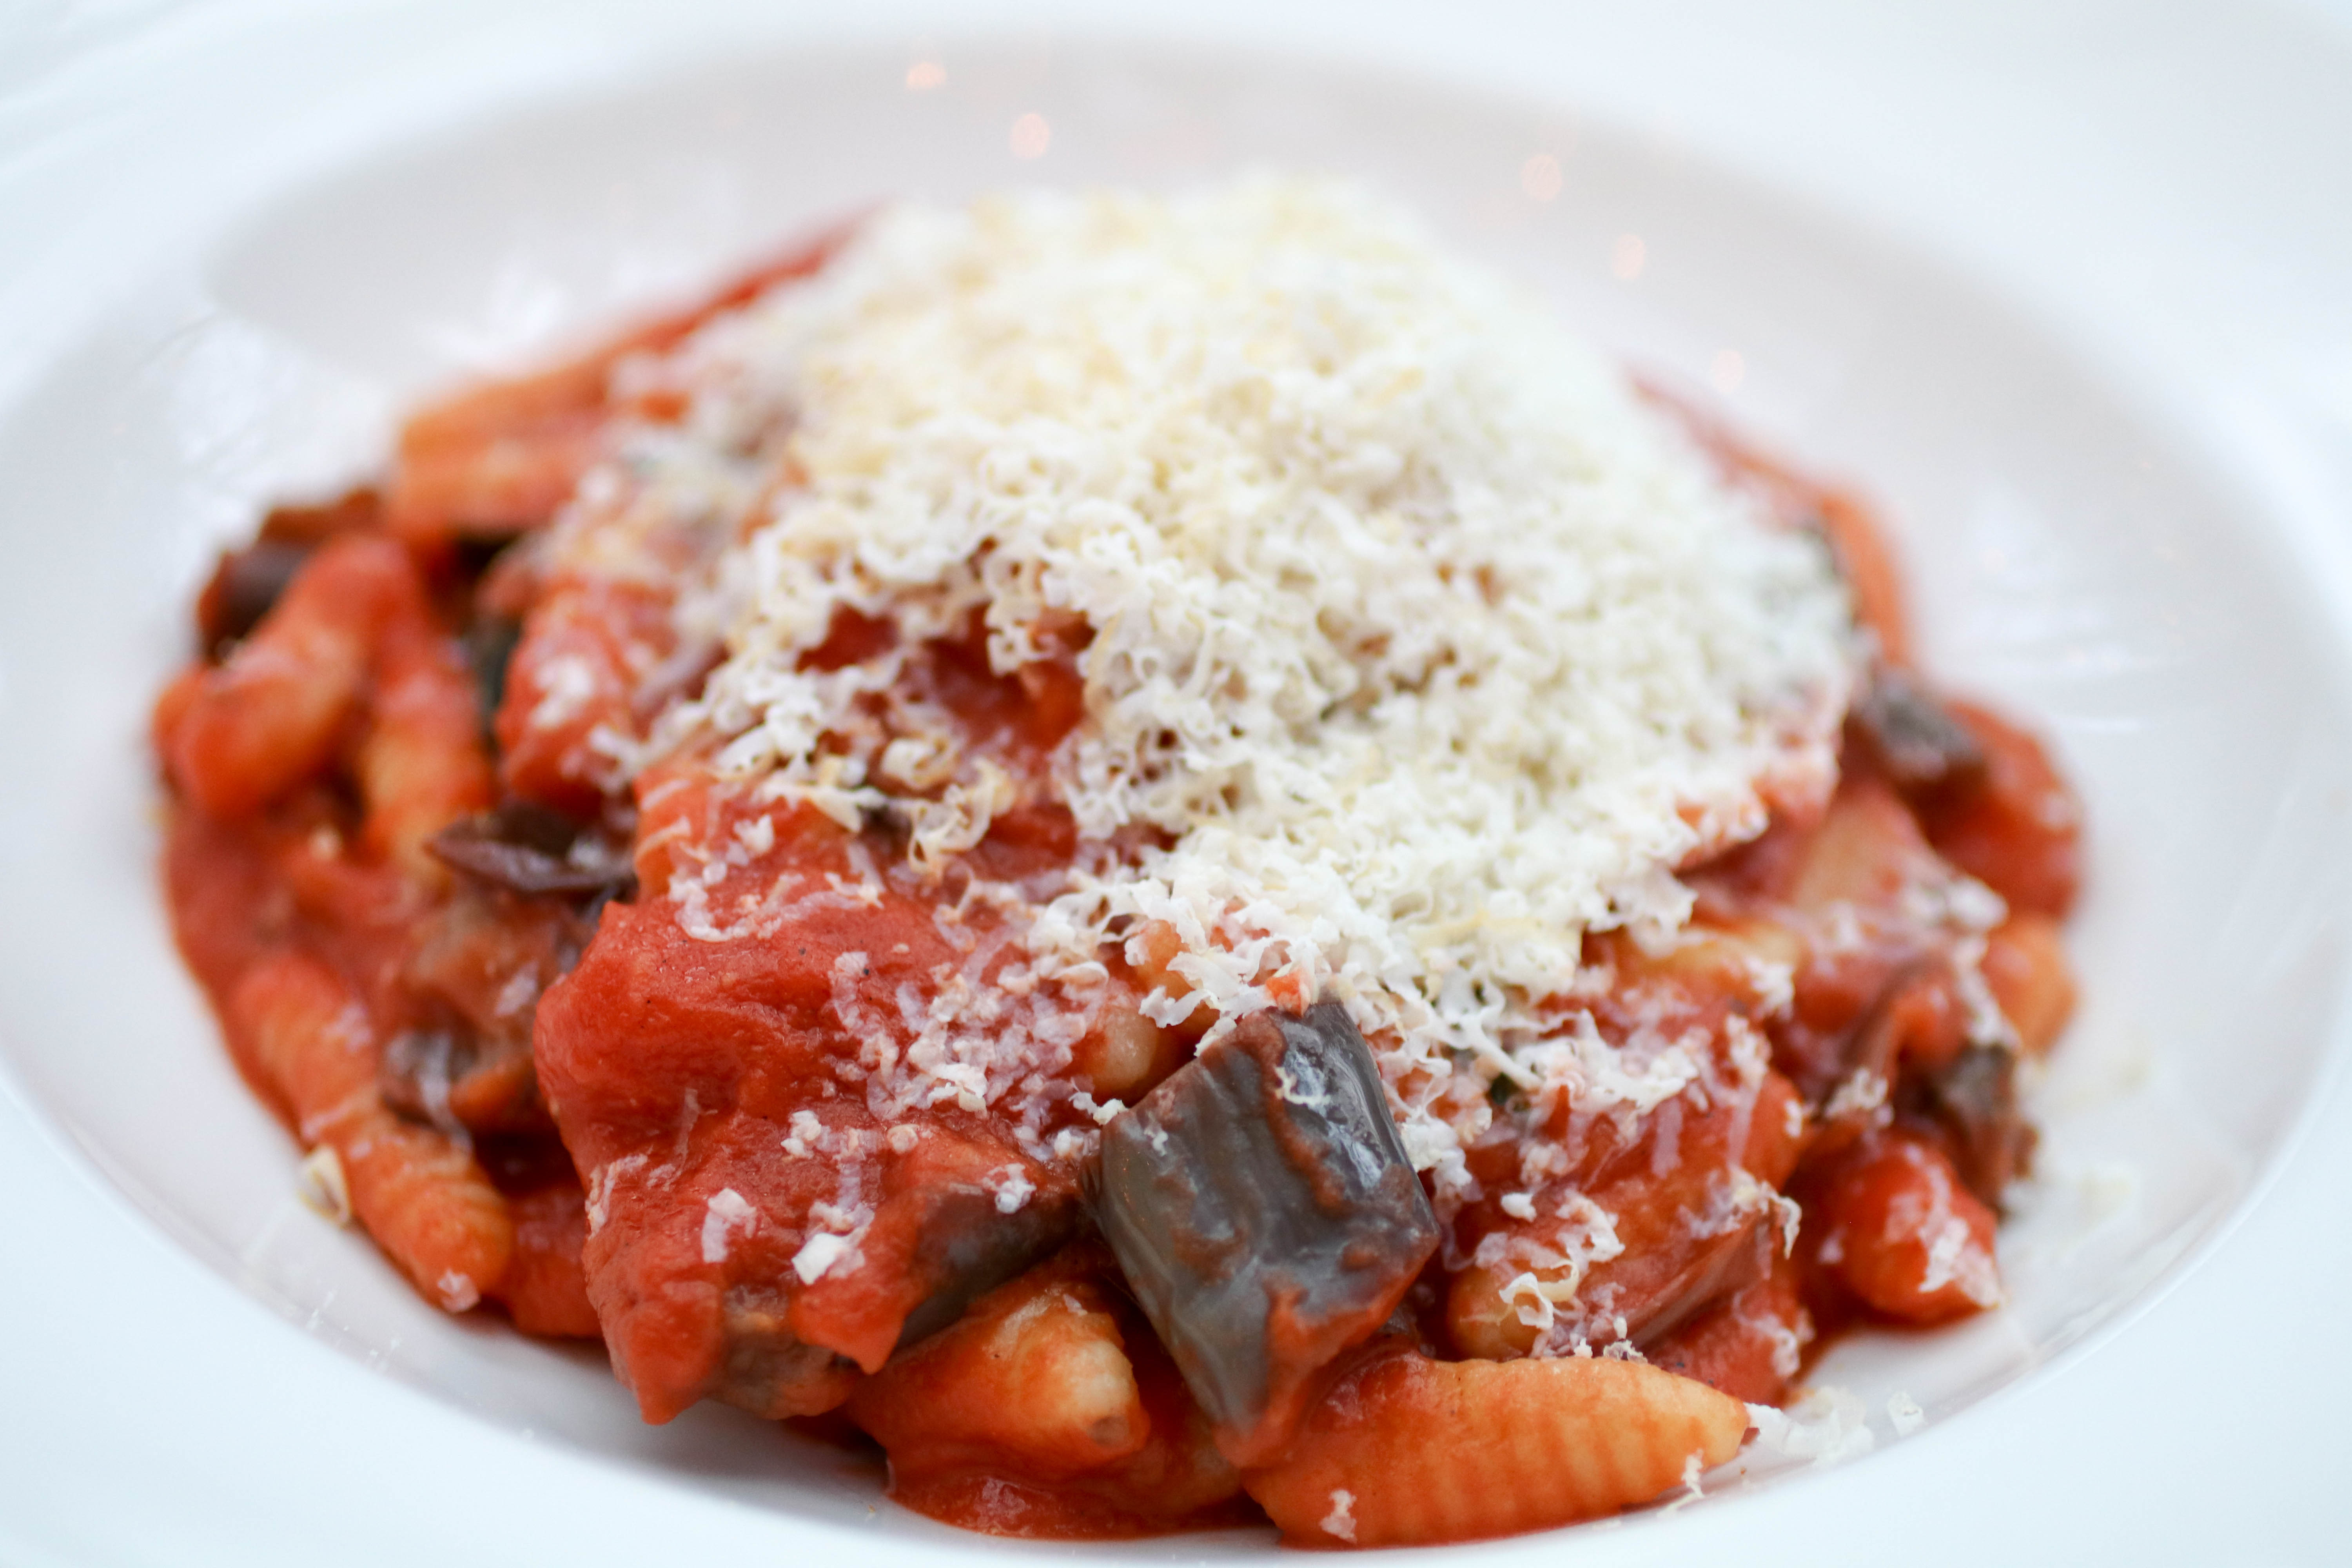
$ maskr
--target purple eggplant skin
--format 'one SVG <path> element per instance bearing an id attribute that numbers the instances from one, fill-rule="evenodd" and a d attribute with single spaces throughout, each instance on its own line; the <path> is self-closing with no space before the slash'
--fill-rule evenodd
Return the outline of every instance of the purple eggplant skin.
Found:
<path id="1" fill-rule="evenodd" d="M 1853 705 L 1850 721 L 1891 783 L 1906 795 L 1962 784 L 1980 776 L 1988 762 L 1981 743 L 1915 675 L 1890 666 L 1878 667 Z"/>
<path id="2" fill-rule="evenodd" d="M 467 662 L 475 682 L 485 742 L 495 752 L 498 743 L 495 730 L 495 717 L 503 703 L 509 666 L 521 636 L 521 622 L 515 618 L 479 614 L 468 625 L 460 638 Z"/>
<path id="3" fill-rule="evenodd" d="M 2016 1180 L 2030 1173 L 2038 1134 L 2022 1110 L 2016 1084 L 2017 1053 L 2004 1045 L 1970 1045 L 1949 1064 L 1935 1073 L 1907 1078 L 1897 1095 L 1897 1111 L 1940 1128 L 1964 1186 L 1998 1213 L 2004 1212 L 2007 1191 Z"/>
<path id="4" fill-rule="evenodd" d="M 1215 1426 L 1220 1447 L 1238 1465 L 1271 1457 L 1287 1438 L 1325 1364 L 1381 1327 L 1439 1245 L 1439 1226 L 1402 1148 L 1370 1051 L 1340 1005 L 1326 1001 L 1297 1016 L 1272 1009 L 1252 1015 L 1106 1128 L 1093 1193 L 1097 1220 L 1136 1298 Z"/>
<path id="5" fill-rule="evenodd" d="M 204 656 L 218 662 L 266 616 L 311 553 L 310 545 L 266 539 L 222 555 L 213 576 L 198 599 L 198 641 Z"/>
<path id="6" fill-rule="evenodd" d="M 1060 1195 L 1041 1194 L 1010 1215 L 1000 1212 L 993 1192 L 958 1186 L 929 1193 L 918 1233 L 918 1264 L 936 1284 L 930 1294 L 908 1313 L 895 1347 L 901 1350 L 954 1323 L 973 1300 L 1022 1273 L 1060 1247 L 1082 1224 L 1078 1197 L 1065 1187 Z"/>
<path id="7" fill-rule="evenodd" d="M 551 895 L 572 896 L 624 893 L 634 885 L 634 869 L 626 848 L 605 842 L 560 814 L 528 802 L 511 799 L 490 810 L 453 823 L 429 841 L 427 848 L 443 864 L 486 884 L 527 896 Z"/>

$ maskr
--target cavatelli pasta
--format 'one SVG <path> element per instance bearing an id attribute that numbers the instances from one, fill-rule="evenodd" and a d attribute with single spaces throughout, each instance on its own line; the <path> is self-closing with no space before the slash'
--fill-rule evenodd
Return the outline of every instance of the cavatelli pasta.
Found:
<path id="1" fill-rule="evenodd" d="M 2032 735 L 1935 687 L 1917 667 L 1894 554 L 1866 510 L 1643 392 L 1360 193 L 1273 178 L 1181 197 L 1029 195 L 881 215 L 543 373 L 464 390 L 411 418 L 378 485 L 268 516 L 199 600 L 194 658 L 159 695 L 150 729 L 172 801 L 165 877 L 180 940 L 244 1072 L 303 1145 L 303 1181 L 446 1310 L 501 1307 L 526 1333 L 597 1339 L 651 1423 L 707 1399 L 879 1442 L 900 1504 L 997 1534 L 1082 1538 L 1272 1521 L 1296 1545 L 1424 1545 L 1556 1526 L 1644 1505 L 1725 1461 L 1823 1342 L 1860 1322 L 1941 1323 L 2000 1301 L 1994 1212 L 2032 1151 L 2017 1068 L 2051 1048 L 2075 1003 L 2059 926 L 2081 878 L 2081 806 Z"/>
<path id="2" fill-rule="evenodd" d="M 298 952 L 282 952 L 261 959 L 239 982 L 229 1002 L 227 1026 L 250 1041 L 248 1051 L 278 1089 L 303 1145 L 334 1150 L 355 1215 L 423 1293 L 452 1310 L 466 1310 L 499 1285 L 513 1250 L 513 1226 L 506 1203 L 468 1152 L 439 1131 L 402 1121 L 385 1110 L 375 1088 L 380 1044 L 361 1001 L 323 963 Z"/>
<path id="3" fill-rule="evenodd" d="M 194 689 L 175 700 L 170 732 L 163 742 L 173 779 L 200 808 L 230 818 L 249 814 L 324 771 L 331 761 L 346 721 L 365 696 L 369 663 L 383 620 L 398 600 L 414 590 L 415 573 L 404 550 L 386 539 L 362 536 L 327 543 L 302 569 L 251 637 L 236 647 L 223 665 L 198 675 Z"/>
<path id="4" fill-rule="evenodd" d="M 1407 1347 L 1378 1347 L 1340 1378 L 1311 1415 L 1284 1460 L 1245 1475 L 1245 1487 L 1292 1543 L 1362 1546 L 1423 1544 L 1513 1533 L 1600 1517 L 1644 1502 L 1733 1455 L 1748 1427 L 1744 1404 L 1705 1384 L 1637 1363 L 1593 1356 L 1504 1362 L 1438 1362 Z"/>

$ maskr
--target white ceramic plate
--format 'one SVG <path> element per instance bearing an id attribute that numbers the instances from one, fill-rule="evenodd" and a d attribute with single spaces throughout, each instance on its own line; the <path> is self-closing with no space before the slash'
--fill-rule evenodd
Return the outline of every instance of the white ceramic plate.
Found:
<path id="1" fill-rule="evenodd" d="M 1396 16 L 1335 41 L 1374 60 L 1331 64 L 1288 15 L 1190 18 L 1181 44 L 981 27 L 840 40 L 717 6 L 684 23 L 628 4 L 566 15 L 520 4 L 273 15 L 267 6 L 155 14 L 116 34 L 57 25 L 16 85 L 0 207 L 0 327 L 20 349 L 1 371 L 0 862 L 17 894 L 0 914 L 0 1546 L 79 1561 L 635 1559 L 646 1549 L 858 1550 L 907 1559 L 1009 1551 L 875 1504 L 878 1475 L 761 1422 L 713 1408 L 649 1429 L 598 1363 L 425 1308 L 366 1247 L 292 1203 L 290 1147 L 236 1081 L 170 950 L 154 897 L 143 705 L 183 647 L 185 602 L 214 551 L 273 499 L 335 487 L 381 460 L 395 411 L 467 373 L 520 365 L 728 272 L 809 225 L 897 193 L 955 196 L 1013 181 L 1177 183 L 1256 162 L 1357 174 L 1420 207 L 1465 248 L 1530 279 L 1637 367 L 1717 400 L 1780 451 L 1863 484 L 1896 521 L 1934 667 L 2043 722 L 2092 803 L 2094 880 L 2074 939 L 2089 1001 L 2039 1100 L 2046 1134 L 2037 1201 L 2002 1239 L 2013 1305 L 1954 1332 L 1843 1345 L 1815 1376 L 1856 1392 L 1887 1454 L 1578 1538 L 1577 1550 L 1631 1561 L 1717 1550 L 1957 1563 L 2012 1536 L 2048 1547 L 2081 1521 L 2032 1504 L 2053 1421 L 2092 1447 L 2065 1455 L 2085 1494 L 2151 1499 L 2183 1530 L 2222 1528 L 2230 1505 L 2187 1506 L 2153 1481 L 2185 1426 L 2238 1419 L 2252 1475 L 2330 1450 L 2299 1388 L 2352 1389 L 2343 1350 L 2302 1344 L 2298 1377 L 2260 1378 L 2293 1312 L 2258 1282 L 2282 1268 L 2321 1301 L 2352 1277 L 2331 1211 L 2288 1182 L 2263 1209 L 2272 1238 L 2242 1241 L 2090 1363 L 2117 1375 L 2053 1379 L 2051 1363 L 2145 1307 L 2246 1209 L 2304 1121 L 2341 1047 L 2352 960 L 2352 721 L 2342 549 L 2352 326 L 2325 269 L 2352 241 L 2308 200 L 2352 164 L 2352 129 L 2291 92 L 2318 47 L 2350 88 L 2342 44 L 2249 14 L 2218 53 L 2188 12 L 2137 46 L 2165 80 L 2228 100 L 2243 48 L 2267 47 L 2269 126 L 2229 121 L 2169 185 L 2117 192 L 2097 156 L 2145 106 L 2060 46 L 2018 72 L 2001 17 L 1841 33 L 1803 9 L 1701 37 L 1576 16 L 1492 16 L 1430 34 Z M 1972 128 L 1981 146 L 1941 149 L 1941 199 L 1902 181 L 1938 163 L 1917 134 L 1836 139 L 1904 87 L 1917 121 Z M 1262 1552 L 1265 1534 L 1097 1549 L 1153 1559 Z M 1929 1431 L 1900 1437 L 1885 1411 L 1898 1390 L 1927 1408 Z M 2200 1390 L 2171 1361 L 2240 1362 L 2237 1379 Z M 2069 133 L 2033 88 L 2106 117 Z M 1842 85 L 1807 111 L 1788 100 L 1810 78 Z M 2253 1529 L 2298 1542 L 2293 1504 Z M 1486 1558 L 1559 1551 L 1546 1541 L 1473 1549 Z M 1947 101 L 2007 81 L 2011 104 Z"/>

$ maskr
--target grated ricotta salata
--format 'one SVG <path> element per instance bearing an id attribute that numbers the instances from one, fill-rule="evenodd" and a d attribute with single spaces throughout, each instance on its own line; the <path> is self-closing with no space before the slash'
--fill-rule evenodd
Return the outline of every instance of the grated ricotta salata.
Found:
<path id="1" fill-rule="evenodd" d="M 1035 974 L 1076 978 L 1150 921 L 1180 933 L 1182 995 L 1157 994 L 1145 1010 L 1171 1024 L 1203 1002 L 1228 1021 L 1284 994 L 1342 997 L 1381 1058 L 1416 1164 L 1445 1177 L 1484 1097 L 1449 1093 L 1448 1079 L 1564 1079 L 1587 1104 L 1654 1100 L 1694 1070 L 1672 1055 L 1634 1060 L 1545 1005 L 1573 987 L 1584 931 L 1625 926 L 1655 939 L 1685 923 L 1691 902 L 1675 868 L 1759 831 L 1773 802 L 1825 795 L 1856 655 L 1847 600 L 1818 541 L 1775 528 L 1535 299 L 1441 250 L 1410 218 L 1349 186 L 1265 177 L 1178 196 L 1028 195 L 886 210 L 818 277 L 705 329 L 666 370 L 709 405 L 650 462 L 654 494 L 708 494 L 708 473 L 744 466 L 726 409 L 790 409 L 793 429 L 731 492 L 767 496 L 681 616 L 724 639 L 724 663 L 656 728 L 654 749 L 716 744 L 721 772 L 770 796 L 807 798 L 852 826 L 877 811 L 904 816 L 915 861 L 932 867 L 976 843 L 1027 785 L 955 747 L 945 716 L 902 705 L 889 737 L 860 743 L 853 709 L 899 679 L 903 652 L 824 672 L 801 667 L 845 609 L 896 626 L 902 649 L 982 617 L 1000 673 L 1052 655 L 1054 631 L 1083 622 L 1084 714 L 1044 784 L 1092 841 L 1121 844 L 1024 913 Z"/>

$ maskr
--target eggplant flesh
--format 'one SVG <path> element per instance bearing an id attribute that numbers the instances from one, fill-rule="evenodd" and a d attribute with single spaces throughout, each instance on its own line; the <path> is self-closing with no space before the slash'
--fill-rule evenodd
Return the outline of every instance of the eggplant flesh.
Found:
<path id="1" fill-rule="evenodd" d="M 1440 1228 L 1400 1141 L 1370 1051 L 1340 1005 L 1325 1002 L 1299 1016 L 1272 1010 L 1253 1015 L 1106 1128 L 1095 1194 L 1097 1222 L 1137 1299 L 1215 1426 L 1220 1446 L 1238 1464 L 1271 1457 L 1286 1439 L 1322 1366 L 1381 1327 L 1437 1247 Z"/>

